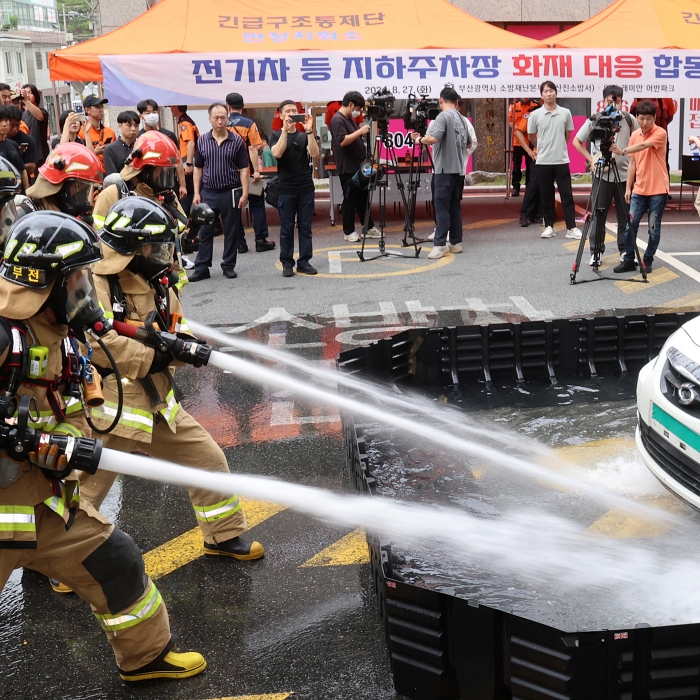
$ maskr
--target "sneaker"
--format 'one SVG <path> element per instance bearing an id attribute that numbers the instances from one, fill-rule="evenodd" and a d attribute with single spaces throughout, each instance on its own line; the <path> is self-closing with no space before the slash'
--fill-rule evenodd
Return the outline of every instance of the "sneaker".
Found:
<path id="1" fill-rule="evenodd" d="M 447 248 L 447 252 L 455 254 L 461 253 L 462 251 L 462 243 L 452 244 L 448 242 L 446 248 Z"/>
<path id="2" fill-rule="evenodd" d="M 180 653 L 172 650 L 158 657 L 147 665 L 133 671 L 124 671 L 119 668 L 119 674 L 122 680 L 128 682 L 136 682 L 159 679 L 182 679 L 195 676 L 203 672 L 208 665 L 202 655 L 196 652 Z"/>
<path id="3" fill-rule="evenodd" d="M 256 252 L 263 252 L 275 249 L 276 245 L 275 241 L 269 241 L 264 238 L 260 239 L 256 239 L 255 246 Z"/>
<path id="4" fill-rule="evenodd" d="M 285 265 L 284 267 L 283 265 L 282 276 L 285 277 L 293 277 L 295 273 L 294 274 L 294 270 L 293 266 L 289 265 Z"/>
<path id="5" fill-rule="evenodd" d="M 254 560 L 262 558 L 265 552 L 264 547 L 258 542 L 247 543 L 239 537 L 235 537 L 218 544 L 214 544 L 204 543 L 204 550 L 205 556 L 219 556 L 230 557 L 242 561 Z"/>
<path id="6" fill-rule="evenodd" d="M 352 242 L 357 242 L 360 240 L 360 236 L 355 232 L 350 233 L 352 234 L 345 234 L 344 237 L 345 241 Z"/>
<path id="7" fill-rule="evenodd" d="M 381 232 L 375 227 L 371 227 L 373 228 L 368 229 L 366 233 L 366 238 L 370 238 L 375 239 L 381 238 Z"/>
<path id="8" fill-rule="evenodd" d="M 248 252 L 248 247 L 247 243 L 245 239 L 241 239 L 241 240 L 238 245 L 237 251 L 239 254 L 243 254 Z"/>
<path id="9" fill-rule="evenodd" d="M 187 256 L 182 255 L 181 258 L 182 258 L 182 262 L 184 269 L 193 269 L 195 265 L 194 266 L 194 262 L 190 260 Z"/>
<path id="10" fill-rule="evenodd" d="M 624 259 L 619 265 L 612 269 L 614 273 L 622 273 L 636 270 L 637 264 L 634 260 L 628 260 Z"/>
<path id="11" fill-rule="evenodd" d="M 51 587 L 54 592 L 64 595 L 72 594 L 74 593 L 73 589 L 62 583 L 56 579 L 49 578 L 49 582 Z"/>
<path id="12" fill-rule="evenodd" d="M 316 275 L 318 271 L 315 267 L 307 263 L 307 264 L 301 266 L 297 264 L 297 268 L 296 269 L 298 273 L 309 275 Z"/>
<path id="13" fill-rule="evenodd" d="M 569 239 L 573 239 L 580 240 L 582 236 L 582 231 L 577 227 L 573 227 L 575 228 L 569 229 L 568 228 L 565 238 Z"/>
<path id="14" fill-rule="evenodd" d="M 436 232 L 436 228 L 434 228 L 432 233 L 429 235 L 427 240 L 433 241 L 435 237 Z"/>
<path id="15" fill-rule="evenodd" d="M 555 237 L 556 233 L 552 226 L 548 226 L 542 231 L 541 236 L 541 238 L 548 238 Z"/>
<path id="16" fill-rule="evenodd" d="M 433 246 L 432 250 L 427 257 L 430 259 L 438 259 L 442 257 L 447 250 L 447 246 Z"/>
<path id="17" fill-rule="evenodd" d="M 625 252 L 621 252 L 620 255 L 620 262 L 624 262 L 625 258 Z"/>
<path id="18" fill-rule="evenodd" d="M 595 254 L 592 254 L 588 264 L 590 265 L 588 266 L 593 266 L 595 261 Z"/>

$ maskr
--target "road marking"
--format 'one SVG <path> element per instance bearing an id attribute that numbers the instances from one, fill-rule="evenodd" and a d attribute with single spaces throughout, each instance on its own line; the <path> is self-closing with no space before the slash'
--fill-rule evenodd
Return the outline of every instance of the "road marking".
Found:
<path id="1" fill-rule="evenodd" d="M 361 528 L 350 533 L 316 555 L 300 566 L 299 568 L 309 567 L 332 566 L 341 566 L 370 563 L 365 531 Z"/>
<path id="2" fill-rule="evenodd" d="M 571 240 L 566 242 L 562 243 L 563 247 L 572 252 L 577 252 L 580 245 L 580 240 Z M 604 240 L 605 244 L 612 243 L 616 243 L 616 238 L 607 233 Z M 588 239 L 585 245 L 589 247 L 590 243 Z"/>
<path id="3" fill-rule="evenodd" d="M 287 692 L 285 693 L 266 694 L 258 695 L 234 696 L 229 696 L 218 698 L 214 698 L 209 700 L 285 700 L 293 695 L 293 692 Z"/>
<path id="4" fill-rule="evenodd" d="M 285 425 L 297 425 L 323 423 L 331 423 L 340 422 L 340 415 L 319 415 L 305 416 L 299 417 L 294 413 L 294 401 L 277 401 L 272 404 L 271 418 L 270 423 L 271 426 Z"/>
<path id="5" fill-rule="evenodd" d="M 484 220 L 464 225 L 463 229 L 473 230 L 478 229 L 494 227 L 515 222 L 519 219 L 508 218 L 506 219 L 496 219 Z"/>
<path id="6" fill-rule="evenodd" d="M 412 322 L 416 324 L 429 324 L 428 314 L 436 315 L 436 310 L 434 306 L 423 307 L 419 300 L 408 300 L 404 302 L 411 316 Z"/>
<path id="7" fill-rule="evenodd" d="M 336 327 L 341 328 L 379 326 L 392 326 L 400 325 L 401 321 L 395 306 L 393 302 L 379 302 L 379 311 L 370 311 L 350 312 L 348 304 L 337 304 L 332 306 L 333 315 Z M 381 317 L 381 320 L 369 322 L 353 323 L 351 318 L 359 318 L 375 317 Z"/>
<path id="8" fill-rule="evenodd" d="M 650 288 L 680 278 L 677 274 L 665 267 L 654 269 L 655 270 L 647 275 L 648 283 L 643 283 L 641 274 L 636 275 L 623 281 L 617 281 L 613 283 L 622 291 L 627 294 L 632 294 L 637 292 L 644 291 Z"/>
<path id="9" fill-rule="evenodd" d="M 524 297 L 516 296 L 511 296 L 510 298 L 523 314 L 531 320 L 537 320 L 554 319 L 554 314 L 549 310 L 545 310 L 537 311 Z"/>
<path id="10" fill-rule="evenodd" d="M 302 327 L 310 329 L 321 329 L 323 326 L 289 314 L 283 307 L 271 307 L 265 315 L 255 320 L 228 330 L 226 332 L 232 334 L 240 333 L 251 329 L 260 325 L 281 322 L 290 322 L 296 327 Z"/>
<path id="11" fill-rule="evenodd" d="M 415 258 L 413 252 L 413 246 L 404 247 L 400 245 L 387 244 L 385 249 L 394 249 L 404 251 L 403 260 L 399 257 L 380 258 L 374 261 L 368 261 L 362 265 L 370 265 L 375 262 L 379 265 L 385 264 L 389 261 L 395 260 L 401 264 L 408 265 L 410 260 L 411 265 L 405 269 L 388 271 L 348 274 L 338 273 L 331 271 L 327 273 L 320 272 L 313 278 L 348 279 L 355 279 L 385 277 L 414 274 L 434 270 L 452 263 L 455 259 L 455 254 L 445 253 L 442 258 L 432 261 L 427 259 L 427 254 L 421 258 Z M 354 251 L 354 256 L 360 248 L 358 245 L 340 247 L 336 246 L 315 249 L 314 254 L 333 252 L 338 254 L 333 259 L 334 269 L 342 268 L 342 260 L 341 255 L 346 251 Z M 364 246 L 368 257 L 373 257 L 379 251 L 376 244 Z M 278 259 L 275 264 L 277 270 L 282 271 L 282 263 Z"/>
<path id="12" fill-rule="evenodd" d="M 700 305 L 700 292 L 695 292 L 673 300 L 660 304 L 652 309 L 652 312 L 687 311 L 696 311 Z"/>
<path id="13" fill-rule="evenodd" d="M 614 539 L 646 538 L 659 537 L 664 535 L 673 528 L 667 523 L 650 521 L 623 511 L 610 510 L 586 529 L 590 532 Z"/>
<path id="14" fill-rule="evenodd" d="M 203 556 L 203 540 L 200 528 L 197 527 L 144 554 L 143 557 L 146 568 L 146 573 L 153 579 L 160 578 Z M 242 499 L 243 508 L 249 528 L 252 528 L 285 509 L 285 507 L 262 501 Z"/>
<path id="15" fill-rule="evenodd" d="M 700 256 L 700 252 L 675 252 L 668 254 L 675 257 L 680 256 Z"/>

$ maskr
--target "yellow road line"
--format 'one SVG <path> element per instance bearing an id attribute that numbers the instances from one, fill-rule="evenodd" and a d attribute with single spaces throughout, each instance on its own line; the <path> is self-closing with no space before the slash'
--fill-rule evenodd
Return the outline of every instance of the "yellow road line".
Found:
<path id="1" fill-rule="evenodd" d="M 648 274 L 647 279 L 649 283 L 643 283 L 641 273 L 628 279 L 615 282 L 615 286 L 625 293 L 630 294 L 646 290 L 650 288 L 679 278 L 679 275 L 665 267 L 661 267 Z"/>
<path id="2" fill-rule="evenodd" d="M 369 563 L 369 557 L 367 544 L 364 530 L 360 528 L 350 533 L 316 555 L 299 567 L 339 566 Z"/>
<path id="3" fill-rule="evenodd" d="M 682 311 L 697 311 L 700 307 L 700 292 L 695 292 L 676 299 L 665 302 L 651 309 L 651 311 L 657 313 L 661 312 Z"/>
<path id="4" fill-rule="evenodd" d="M 566 249 L 573 252 L 577 251 L 580 244 L 580 240 L 571 240 L 562 244 Z M 606 234 L 605 241 L 606 244 L 611 243 L 616 243 L 616 238 L 613 238 L 610 234 Z M 586 250 L 588 250 L 590 246 L 589 240 L 586 243 Z M 555 227 L 555 231 L 559 232 L 562 229 Z M 563 229 L 565 232 L 565 223 Z"/>
<path id="5" fill-rule="evenodd" d="M 285 692 L 287 693 L 264 694 L 258 695 L 236 696 L 230 696 L 212 699 L 210 700 L 285 700 L 293 695 L 293 692 Z"/>
<path id="6" fill-rule="evenodd" d="M 626 512 L 617 510 L 609 511 L 587 528 L 588 532 L 614 539 L 645 538 L 659 537 L 670 531 L 671 527 L 668 523 L 662 523 L 644 519 Z"/>
<path id="7" fill-rule="evenodd" d="M 144 554 L 144 560 L 147 574 L 153 579 L 158 579 L 178 569 L 203 555 L 203 540 L 200 529 L 197 527 Z M 241 499 L 249 528 L 257 525 L 285 509 L 285 507 L 261 501 Z"/>

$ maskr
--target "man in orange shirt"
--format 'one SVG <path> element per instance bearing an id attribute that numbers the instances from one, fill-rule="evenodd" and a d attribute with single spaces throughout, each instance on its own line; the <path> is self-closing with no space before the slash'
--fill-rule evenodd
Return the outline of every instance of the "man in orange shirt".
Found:
<path id="1" fill-rule="evenodd" d="M 185 174 L 185 182 L 187 190 L 187 196 L 181 199 L 180 203 L 185 214 L 189 215 L 190 210 L 194 193 L 193 175 L 194 169 L 193 165 L 197 140 L 200 135 L 197 125 L 187 113 L 187 105 L 170 106 L 173 117 L 177 123 L 177 129 L 180 147 L 180 152 Z"/>
<path id="2" fill-rule="evenodd" d="M 104 113 L 104 106 L 109 101 L 94 95 L 90 95 L 83 100 L 83 105 L 86 117 L 86 122 L 79 132 L 78 136 L 87 142 L 87 138 L 91 139 L 92 146 L 94 151 L 101 163 L 103 163 L 103 152 L 106 145 L 115 142 L 116 138 L 115 132 L 109 127 L 103 125 Z"/>
<path id="3" fill-rule="evenodd" d="M 634 131 L 626 148 L 622 149 L 615 145 L 610 149 L 615 155 L 632 156 L 629 162 L 625 198 L 630 205 L 630 221 L 625 234 L 625 256 L 621 263 L 613 269 L 615 273 L 634 271 L 636 267 L 634 244 L 636 240 L 639 225 L 644 214 L 648 211 L 648 243 L 644 254 L 643 263 L 647 273 L 652 271 L 653 256 L 659 246 L 661 221 L 669 191 L 669 178 L 666 166 L 667 131 L 655 124 L 656 106 L 652 101 L 644 100 L 637 105 L 636 115 L 640 128 Z"/>

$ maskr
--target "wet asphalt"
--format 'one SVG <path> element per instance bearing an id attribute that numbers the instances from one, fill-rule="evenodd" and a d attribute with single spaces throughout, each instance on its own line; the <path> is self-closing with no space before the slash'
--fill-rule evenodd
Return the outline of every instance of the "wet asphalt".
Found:
<path id="1" fill-rule="evenodd" d="M 0 597 L 0 698 L 187 698 L 191 700 L 270 695 L 280 700 L 288 693 L 305 700 L 403 700 L 394 693 L 382 626 L 369 583 L 369 565 L 301 566 L 351 532 L 284 510 L 256 525 L 251 532 L 268 550 L 263 561 L 243 563 L 198 558 L 157 580 L 181 648 L 201 651 L 210 663 L 205 673 L 188 681 L 127 686 L 119 680 L 108 644 L 84 601 L 52 593 L 45 579 L 29 571 L 16 571 Z M 697 280 L 673 269 L 664 283 L 629 293 L 609 281 L 572 288 L 567 284 L 572 252 L 563 239 L 540 241 L 538 228 L 517 227 L 517 202 L 488 198 L 464 205 L 473 226 L 465 232 L 465 252 L 442 267 L 399 275 L 412 261 L 380 260 L 357 272 L 361 262 L 343 263 L 345 273 L 370 277 L 332 277 L 326 252 L 317 255 L 319 269 L 325 276 L 284 279 L 275 267 L 276 253 L 249 253 L 239 259 L 239 280 L 225 280 L 215 266 L 212 279 L 188 286 L 184 296 L 185 313 L 197 320 L 259 342 L 287 348 L 314 363 L 332 364 L 339 351 L 412 326 L 473 323 L 558 316 L 570 316 L 585 312 L 687 307 L 700 292 Z M 224 449 L 232 471 L 269 476 L 337 491 L 352 491 L 344 471 L 345 457 L 338 413 L 327 408 L 308 405 L 275 389 L 242 382 L 214 368 L 185 369 L 177 372 L 187 397 L 183 404 L 208 429 Z M 103 509 L 146 553 L 196 527 L 185 489 L 120 477 Z M 606 432 L 602 418 L 593 430 L 595 410 L 584 425 L 571 418 L 564 401 L 519 408 L 522 419 L 513 418 L 507 407 L 470 407 L 554 446 L 627 435 L 633 427 L 633 392 L 628 385 L 613 402 L 622 419 Z M 327 225 L 328 210 L 318 205 L 317 248 L 346 247 L 338 228 Z M 662 236 L 662 249 L 689 251 L 697 237 L 696 226 L 679 226 Z M 690 220 L 690 212 L 669 213 L 669 219 Z M 388 473 L 386 487 L 390 488 L 404 476 Z M 433 225 L 425 218 L 418 227 L 426 237 Z M 277 240 L 275 218 L 271 215 L 271 238 Z M 389 222 L 397 231 L 402 227 L 398 215 Z M 215 258 L 221 254 L 221 239 L 216 239 Z M 699 258 L 683 258 L 694 269 Z"/>

